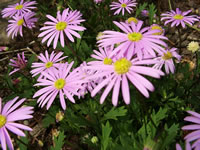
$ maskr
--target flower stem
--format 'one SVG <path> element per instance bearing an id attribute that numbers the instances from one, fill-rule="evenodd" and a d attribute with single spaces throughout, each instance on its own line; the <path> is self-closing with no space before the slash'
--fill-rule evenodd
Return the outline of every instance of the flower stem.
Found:
<path id="1" fill-rule="evenodd" d="M 170 10 L 172 10 L 171 0 L 168 0 Z"/>
<path id="2" fill-rule="evenodd" d="M 200 32 L 200 29 L 194 26 L 188 25 L 190 24 L 186 24 L 187 26 L 196 30 Z"/>
<path id="3" fill-rule="evenodd" d="M 66 45 L 71 51 L 73 55 L 77 58 L 79 62 L 83 62 L 83 61 L 79 56 L 78 54 L 77 56 L 77 54 L 73 48 L 71 46 L 68 40 L 67 39 L 66 37 L 65 39 Z"/>

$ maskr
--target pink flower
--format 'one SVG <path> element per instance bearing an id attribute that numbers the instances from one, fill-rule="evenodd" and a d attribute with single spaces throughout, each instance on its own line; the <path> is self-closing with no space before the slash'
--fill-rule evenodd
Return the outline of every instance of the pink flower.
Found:
<path id="1" fill-rule="evenodd" d="M 186 25 L 185 26 L 185 22 L 187 24 L 194 25 L 192 24 L 196 21 L 200 21 L 198 20 L 196 15 L 186 16 L 193 10 L 190 10 L 183 12 L 178 9 L 180 8 L 176 8 L 176 11 L 172 10 L 169 12 L 168 12 L 161 14 L 162 18 L 161 17 L 161 21 L 163 20 L 167 20 L 165 21 L 165 25 L 169 23 L 172 23 L 171 26 L 172 27 L 176 25 L 177 26 L 181 24 L 181 25 L 184 29 Z"/>
<path id="2" fill-rule="evenodd" d="M 10 59 L 10 61 L 9 65 L 14 67 L 14 70 L 8 74 L 11 75 L 16 72 L 20 70 L 25 68 L 27 63 L 27 61 L 24 55 L 24 53 L 23 51 L 21 57 L 19 53 L 17 55 L 17 59 L 16 60 Z"/>
<path id="3" fill-rule="evenodd" d="M 18 15 L 16 14 L 12 19 L 14 20 L 11 20 L 7 21 L 11 24 L 8 25 L 7 32 L 8 32 L 7 34 L 9 37 L 12 33 L 12 38 L 16 37 L 19 32 L 20 36 L 23 36 L 23 31 L 22 33 L 23 26 L 25 27 L 29 27 L 27 28 L 32 29 L 34 26 L 35 28 L 35 21 L 36 23 L 38 19 L 33 17 L 35 16 L 35 13 L 34 12 L 31 12 L 27 13 L 23 15 Z"/>
<path id="4" fill-rule="evenodd" d="M 176 52 L 177 48 L 171 48 L 173 49 L 168 49 L 164 52 L 158 55 L 160 55 L 160 56 L 156 58 L 154 58 L 158 61 L 153 67 L 153 68 L 161 70 L 162 66 L 165 65 L 165 71 L 168 75 L 171 71 L 171 73 L 174 73 L 175 69 L 175 64 L 174 66 L 173 58 L 176 58 L 179 62 L 181 58 L 181 56 Z"/>
<path id="5" fill-rule="evenodd" d="M 125 10 L 130 14 L 132 13 L 130 12 L 134 9 L 131 7 L 136 7 L 136 3 L 137 4 L 135 1 L 137 0 L 119 0 L 119 2 L 112 2 L 110 6 L 111 8 L 111 10 L 113 10 L 117 9 L 114 14 L 114 15 L 119 14 L 122 10 L 122 15 L 124 15 Z"/>
<path id="6" fill-rule="evenodd" d="M 81 38 L 79 34 L 76 32 L 74 31 L 84 31 L 85 29 L 84 27 L 77 25 L 84 21 L 83 19 L 80 19 L 80 12 L 76 11 L 72 12 L 67 8 L 62 12 L 62 16 L 59 10 L 57 13 L 57 18 L 52 17 L 54 16 L 49 15 L 45 16 L 51 20 L 44 23 L 46 26 L 41 28 L 42 33 L 40 33 L 38 37 L 45 37 L 42 39 L 42 43 L 43 43 L 48 40 L 47 45 L 48 46 L 50 45 L 53 40 L 53 48 L 55 49 L 57 45 L 59 38 L 60 38 L 61 45 L 63 48 L 65 44 L 64 35 L 64 34 L 67 36 L 70 41 L 74 42 L 74 38 L 71 36 L 73 35 L 78 38 Z"/>
<path id="7" fill-rule="evenodd" d="M 71 73 L 70 70 L 74 62 L 71 62 L 68 66 L 68 64 L 61 65 L 58 69 L 59 70 L 49 70 L 47 74 L 47 72 L 42 72 L 43 76 L 46 78 L 44 79 L 38 79 L 38 83 L 34 85 L 37 86 L 43 86 L 45 87 L 39 90 L 34 94 L 33 98 L 40 96 L 37 102 L 39 103 L 39 106 L 43 107 L 46 103 L 47 105 L 47 109 L 49 109 L 58 94 L 59 94 L 60 101 L 61 105 L 64 110 L 66 109 L 65 97 L 71 101 L 73 103 L 75 103 L 75 99 L 72 97 L 75 95 L 79 96 L 78 92 L 77 91 L 82 88 L 81 84 L 85 82 L 85 80 L 82 80 L 84 76 L 83 76 L 78 73 L 78 69 L 74 69 Z"/>
<path id="8" fill-rule="evenodd" d="M 25 136 L 24 132 L 22 130 L 32 131 L 33 130 L 29 127 L 22 124 L 16 123 L 14 122 L 16 121 L 20 121 L 32 118 L 34 116 L 30 115 L 33 113 L 33 107 L 26 106 L 18 108 L 25 100 L 25 99 L 18 100 L 19 97 L 15 97 L 14 99 L 9 101 L 3 106 L 2 104 L 2 100 L 0 97 L 0 140 L 1 146 L 3 150 L 6 150 L 7 148 L 6 144 L 7 144 L 10 150 L 14 150 L 14 148 L 12 142 L 12 141 L 8 132 L 8 130 L 15 134 L 19 136 Z"/>
<path id="9" fill-rule="evenodd" d="M 39 60 L 43 61 L 38 63 L 39 62 L 32 63 L 32 66 L 30 66 L 34 69 L 31 70 L 31 72 L 33 75 L 33 77 L 43 72 L 49 73 L 48 72 L 48 71 L 53 69 L 54 70 L 58 68 L 60 64 L 59 61 L 61 61 L 67 57 L 67 56 L 60 57 L 63 55 L 63 52 L 60 52 L 56 54 L 54 51 L 50 54 L 50 57 L 49 55 L 47 49 L 44 56 L 42 53 L 38 56 Z M 41 74 L 40 78 L 42 78 L 43 75 Z"/>
<path id="10" fill-rule="evenodd" d="M 126 57 L 120 57 L 122 58 L 118 58 L 114 59 L 114 61 L 111 65 L 103 64 L 98 64 L 84 67 L 86 68 L 84 69 L 94 70 L 99 71 L 99 72 L 86 78 L 87 80 L 92 79 L 99 78 L 99 77 L 103 78 L 102 82 L 99 82 L 97 86 L 94 89 L 91 94 L 92 97 L 96 95 L 102 88 L 106 86 L 106 87 L 102 95 L 101 94 L 100 103 L 102 104 L 109 93 L 112 89 L 113 87 L 112 102 L 114 106 L 116 106 L 118 102 L 119 93 L 120 87 L 121 85 L 122 91 L 122 95 L 125 103 L 128 104 L 130 103 L 130 97 L 128 81 L 129 79 L 133 85 L 146 97 L 149 97 L 149 93 L 148 90 L 153 92 L 154 88 L 153 85 L 146 79 L 141 75 L 145 75 L 150 76 L 156 78 L 160 78 L 160 76 L 165 74 L 162 71 L 148 67 L 142 65 L 153 64 L 157 61 L 151 59 L 141 60 L 137 58 L 131 60 Z"/>
<path id="11" fill-rule="evenodd" d="M 37 8 L 31 5 L 33 5 L 37 4 L 36 1 L 32 1 L 28 2 L 30 1 L 26 2 L 22 2 L 25 0 L 21 0 L 20 3 L 17 3 L 13 5 L 9 5 L 8 8 L 4 8 L 2 11 L 2 16 L 3 18 L 8 17 L 12 17 L 17 14 L 17 15 L 21 16 L 29 12 L 31 12 L 31 9 Z"/>
<path id="12" fill-rule="evenodd" d="M 114 22 L 124 33 L 110 30 L 104 31 L 102 37 L 101 35 L 101 40 L 98 41 L 99 45 L 105 47 L 111 45 L 118 44 L 120 45 L 116 48 L 114 50 L 110 55 L 111 56 L 115 54 L 119 53 L 119 56 L 122 56 L 124 54 L 128 56 L 130 58 L 136 54 L 139 59 L 141 60 L 144 56 L 145 55 L 150 55 L 154 57 L 156 56 L 155 50 L 158 53 L 162 53 L 162 52 L 167 45 L 166 43 L 161 40 L 162 39 L 167 39 L 167 38 L 161 35 L 153 35 L 153 33 L 157 33 L 160 30 L 156 30 L 148 31 L 150 27 L 142 28 L 143 23 L 142 21 L 138 21 L 137 25 L 133 22 L 131 22 L 131 26 L 123 22 L 118 22 L 114 21 Z"/>

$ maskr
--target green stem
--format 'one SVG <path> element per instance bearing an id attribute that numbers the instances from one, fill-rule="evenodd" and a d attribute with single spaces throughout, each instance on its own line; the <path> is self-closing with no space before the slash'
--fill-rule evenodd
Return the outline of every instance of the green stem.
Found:
<path id="1" fill-rule="evenodd" d="M 170 10 L 172 10 L 171 0 L 168 0 Z"/>
<path id="2" fill-rule="evenodd" d="M 187 26 L 196 30 L 200 32 L 200 29 L 196 27 L 192 26 L 188 24 L 186 24 Z"/>

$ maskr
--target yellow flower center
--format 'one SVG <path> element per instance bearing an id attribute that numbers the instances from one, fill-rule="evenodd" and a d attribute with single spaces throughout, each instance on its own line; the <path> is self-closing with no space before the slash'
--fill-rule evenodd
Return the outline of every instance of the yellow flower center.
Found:
<path id="1" fill-rule="evenodd" d="M 6 123 L 6 117 L 2 115 L 0 115 L 0 128 L 2 128 Z"/>
<path id="2" fill-rule="evenodd" d="M 163 31 L 162 27 L 158 26 L 159 25 L 155 25 L 151 27 L 151 30 L 160 30 L 160 32 L 153 33 L 153 35 L 160 35 L 164 32 Z"/>
<path id="3" fill-rule="evenodd" d="M 124 8 L 127 6 L 124 2 L 122 5 L 121 3 L 121 7 Z"/>
<path id="4" fill-rule="evenodd" d="M 176 15 L 174 15 L 173 18 L 177 20 L 181 20 L 185 17 L 179 14 Z"/>
<path id="5" fill-rule="evenodd" d="M 23 25 L 24 21 L 25 20 L 21 19 L 17 22 L 18 27 L 19 26 Z"/>
<path id="6" fill-rule="evenodd" d="M 45 65 L 46 68 L 49 68 L 53 66 L 53 62 L 47 62 Z"/>
<path id="7" fill-rule="evenodd" d="M 128 35 L 128 39 L 131 41 L 136 42 L 141 40 L 143 36 L 142 35 L 141 33 L 137 32 L 132 32 L 134 33 L 129 33 Z"/>
<path id="8" fill-rule="evenodd" d="M 172 58 L 173 56 L 171 52 L 167 51 L 167 53 L 164 53 L 164 56 L 162 56 L 163 61 L 164 60 L 168 60 Z"/>
<path id="9" fill-rule="evenodd" d="M 59 32 L 60 31 L 64 30 L 67 26 L 67 23 L 65 22 L 59 22 L 56 24 L 56 28 Z"/>
<path id="10" fill-rule="evenodd" d="M 64 87 L 66 83 L 64 79 L 61 78 L 59 79 L 56 81 L 55 80 L 54 86 L 57 88 L 55 89 L 61 90 L 59 89 L 63 89 L 63 87 Z"/>
<path id="11" fill-rule="evenodd" d="M 17 10 L 19 10 L 23 8 L 23 5 L 18 5 L 14 8 Z"/>
<path id="12" fill-rule="evenodd" d="M 128 60 L 125 58 L 124 58 L 117 60 L 114 64 L 114 69 L 117 74 L 124 74 L 128 72 L 130 67 L 132 66 L 132 63 Z"/>
<path id="13" fill-rule="evenodd" d="M 103 63 L 106 65 L 111 65 L 112 63 L 112 59 L 106 57 L 106 59 L 105 57 Z"/>
<path id="14" fill-rule="evenodd" d="M 131 18 L 127 18 L 129 19 L 127 20 L 129 24 L 132 22 L 134 22 L 136 25 L 138 22 L 138 20 L 134 17 L 129 17 Z"/>

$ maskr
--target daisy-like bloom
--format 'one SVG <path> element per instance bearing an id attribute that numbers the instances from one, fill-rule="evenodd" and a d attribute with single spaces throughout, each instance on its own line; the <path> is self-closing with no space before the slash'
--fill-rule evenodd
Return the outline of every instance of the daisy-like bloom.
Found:
<path id="1" fill-rule="evenodd" d="M 199 44 L 198 42 L 193 41 L 189 43 L 187 47 L 188 50 L 194 53 L 195 52 L 199 50 L 200 49 Z"/>
<path id="2" fill-rule="evenodd" d="M 149 27 L 143 28 L 141 28 L 144 22 L 140 21 L 136 24 L 132 22 L 131 21 L 131 26 L 123 22 L 118 22 L 114 21 L 114 25 L 115 24 L 125 33 L 109 30 L 103 32 L 104 35 L 101 36 L 102 39 L 97 42 L 101 46 L 105 47 L 111 45 L 120 43 L 120 45 L 116 48 L 115 48 L 111 54 L 111 56 L 119 52 L 119 56 L 121 56 L 126 53 L 130 58 L 134 55 L 136 54 L 139 59 L 141 59 L 147 54 L 151 55 L 155 57 L 156 55 L 155 51 L 159 53 L 160 53 L 165 50 L 162 46 L 166 47 L 167 45 L 166 43 L 161 40 L 162 39 L 167 39 L 167 37 L 160 35 L 153 35 L 153 33 L 159 32 L 159 30 L 155 30 L 149 31 Z"/>
<path id="3" fill-rule="evenodd" d="M 164 29 L 160 26 L 156 24 L 154 24 L 149 27 L 150 32 L 152 30 L 159 30 L 160 32 L 153 33 L 153 35 L 164 35 Z"/>
<path id="4" fill-rule="evenodd" d="M 192 150 L 191 146 L 189 142 L 187 142 L 185 146 L 185 150 Z M 176 150 L 182 150 L 181 146 L 179 146 L 181 145 L 177 143 L 176 146 Z M 195 148 L 195 150 L 196 150 L 196 149 Z"/>
<path id="5" fill-rule="evenodd" d="M 138 23 L 138 19 L 134 17 L 130 17 L 125 21 L 127 24 L 131 24 L 131 22 L 134 22 L 136 25 Z"/>
<path id="6" fill-rule="evenodd" d="M 68 16 L 69 23 L 71 23 L 73 25 L 79 25 L 80 23 L 85 21 L 86 20 L 82 19 L 82 13 L 80 11 L 74 10 L 75 11 L 70 10 Z"/>
<path id="7" fill-rule="evenodd" d="M 57 16 L 55 19 L 54 17 L 50 15 L 46 15 L 46 17 L 50 19 L 52 21 L 48 21 L 44 23 L 46 26 L 41 28 L 42 33 L 40 33 L 38 37 L 45 37 L 42 39 L 42 43 L 43 43 L 48 40 L 47 45 L 48 46 L 50 45 L 53 40 L 53 48 L 55 49 L 57 45 L 59 38 L 60 38 L 61 45 L 63 48 L 65 44 L 64 35 L 66 35 L 68 39 L 72 42 L 74 42 L 74 38 L 71 36 L 73 35 L 78 38 L 81 38 L 79 34 L 76 32 L 74 31 L 83 31 L 87 28 L 77 25 L 84 21 L 82 18 L 80 21 L 80 15 L 77 16 L 77 14 L 79 14 L 77 10 L 75 13 L 69 11 L 69 8 L 66 8 L 61 15 L 60 11 L 57 12 Z"/>
<path id="8" fill-rule="evenodd" d="M 26 14 L 27 13 L 32 11 L 30 10 L 37 8 L 32 5 L 38 4 L 35 2 L 37 1 L 32 1 L 24 2 L 24 0 L 21 0 L 20 3 L 17 3 L 13 5 L 9 5 L 8 8 L 4 8 L 1 13 L 2 13 L 2 16 L 3 18 L 8 17 L 12 17 L 16 14 L 21 16 L 22 15 Z"/>
<path id="9" fill-rule="evenodd" d="M 42 61 L 43 62 L 36 62 L 32 63 L 32 66 L 30 66 L 34 69 L 31 70 L 31 74 L 33 74 L 33 77 L 41 73 L 42 72 L 46 72 L 46 73 L 50 70 L 55 70 L 60 64 L 59 62 L 66 58 L 67 56 L 60 57 L 63 55 L 63 52 L 60 52 L 56 54 L 53 50 L 49 56 L 47 49 L 44 56 L 42 53 L 38 56 L 38 59 Z M 42 73 L 41 76 L 42 78 Z"/>
<path id="10" fill-rule="evenodd" d="M 146 97 L 149 97 L 149 93 L 148 90 L 153 91 L 154 90 L 154 86 L 145 78 L 141 75 L 145 75 L 150 76 L 156 78 L 160 78 L 160 76 L 165 74 L 161 71 L 150 67 L 142 66 L 145 65 L 155 64 L 156 61 L 152 59 L 140 60 L 137 58 L 130 60 L 126 57 L 123 57 L 119 58 L 113 59 L 114 61 L 111 65 L 103 64 L 98 64 L 85 67 L 85 69 L 94 70 L 100 71 L 99 72 L 86 78 L 87 80 L 96 78 L 101 77 L 103 78 L 103 81 L 98 83 L 98 84 L 91 93 L 92 97 L 96 95 L 102 88 L 106 86 L 106 87 L 102 95 L 101 94 L 100 103 L 102 104 L 109 93 L 112 89 L 113 87 L 112 102 L 114 106 L 116 106 L 118 102 L 119 93 L 120 87 L 121 85 L 122 91 L 122 95 L 125 103 L 128 104 L 130 103 L 130 97 L 128 81 L 129 79 L 133 85 Z"/>
<path id="11" fill-rule="evenodd" d="M 97 4 L 102 2 L 104 0 L 95 0 L 93 1 Z"/>
<path id="12" fill-rule="evenodd" d="M 165 71 L 168 75 L 170 72 L 173 73 L 175 72 L 175 66 L 173 60 L 173 58 L 176 58 L 179 62 L 181 58 L 181 56 L 176 52 L 177 48 L 170 48 L 172 49 L 168 49 L 164 52 L 158 55 L 161 55 L 154 59 L 158 60 L 158 62 L 152 67 L 156 69 L 161 70 L 162 66 L 165 65 Z"/>
<path id="13" fill-rule="evenodd" d="M 122 10 L 122 15 L 124 15 L 125 10 L 130 14 L 132 13 L 130 12 L 134 9 L 131 7 L 136 7 L 136 0 L 119 0 L 119 2 L 112 2 L 110 6 L 111 7 L 111 11 L 112 10 L 118 9 L 114 12 L 114 15 L 116 15 L 120 13 Z"/>
<path id="14" fill-rule="evenodd" d="M 33 107 L 26 106 L 18 108 L 25 100 L 25 99 L 18 100 L 19 97 L 15 97 L 14 99 L 9 101 L 8 101 L 3 107 L 1 97 L 0 100 L 0 138 L 1 148 L 4 150 L 8 149 L 7 148 L 6 149 L 7 145 L 10 150 L 14 150 L 14 148 L 12 142 L 12 141 L 8 132 L 8 130 L 17 135 L 18 136 L 25 136 L 24 132 L 22 130 L 32 131 L 33 130 L 29 127 L 25 125 L 17 123 L 14 122 L 19 121 L 20 121 L 32 118 L 33 108 Z"/>
<path id="15" fill-rule="evenodd" d="M 192 10 L 190 10 L 183 12 L 179 10 L 181 9 L 177 8 L 176 7 L 176 11 L 172 10 L 169 12 L 168 12 L 161 14 L 162 18 L 161 17 L 161 21 L 164 20 L 166 20 L 164 24 L 165 25 L 169 23 L 171 23 L 171 27 L 175 26 L 175 25 L 177 26 L 181 24 L 181 25 L 184 29 L 186 25 L 184 24 L 194 25 L 192 24 L 196 21 L 199 21 L 196 16 L 197 15 L 193 15 L 187 16 Z"/>
<path id="16" fill-rule="evenodd" d="M 11 24 L 8 25 L 7 32 L 8 32 L 7 34 L 9 37 L 12 33 L 12 38 L 16 37 L 19 32 L 20 36 L 23 36 L 23 31 L 22 33 L 23 26 L 25 27 L 29 27 L 27 28 L 32 29 L 34 26 L 35 28 L 35 21 L 36 23 L 38 19 L 33 17 L 35 16 L 35 13 L 34 12 L 31 12 L 27 13 L 23 15 L 17 15 L 17 14 L 14 16 L 13 16 L 12 20 L 7 21 Z"/>
<path id="17" fill-rule="evenodd" d="M 19 53 L 17 55 L 17 59 L 16 60 L 12 59 L 10 59 L 10 61 L 9 65 L 14 67 L 14 70 L 8 74 L 11 75 L 16 72 L 25 68 L 27 64 L 27 61 L 24 55 L 24 53 L 23 51 L 21 57 Z"/>
<path id="18" fill-rule="evenodd" d="M 85 94 L 87 94 L 89 90 L 90 93 L 94 88 L 95 86 L 96 88 L 97 83 L 103 81 L 99 79 L 101 78 L 93 80 L 89 80 L 86 82 L 81 84 L 82 88 L 78 90 L 79 96 L 77 97 L 81 98 L 80 97 L 84 98 Z M 81 76 L 83 76 L 82 80 L 83 78 L 83 81 L 86 77 L 91 75 L 95 73 L 94 71 L 90 70 L 86 70 L 85 71 L 84 66 L 88 66 L 89 65 L 85 62 L 83 62 L 80 66 L 79 68 L 78 66 L 78 71 Z"/>
<path id="19" fill-rule="evenodd" d="M 72 62 L 69 64 L 65 63 L 67 64 L 62 65 L 57 69 L 59 70 L 49 70 L 48 73 L 44 72 L 42 72 L 42 73 L 45 78 L 46 79 L 38 79 L 38 83 L 34 85 L 37 86 L 45 86 L 45 87 L 39 90 L 34 94 L 33 98 L 40 96 L 37 102 L 39 103 L 39 106 L 43 107 L 46 103 L 47 105 L 47 109 L 49 109 L 58 94 L 59 94 L 60 101 L 61 105 L 64 110 L 66 109 L 65 97 L 71 101 L 73 103 L 75 103 L 75 99 L 72 97 L 75 95 L 79 95 L 77 91 L 82 88 L 81 84 L 85 82 L 85 80 L 83 80 L 83 76 L 78 73 L 78 69 L 74 69 L 71 73 L 70 71 L 74 62 Z"/>
<path id="20" fill-rule="evenodd" d="M 191 132 L 186 136 L 185 137 L 184 139 L 188 142 L 190 142 L 195 141 L 192 146 L 193 148 L 193 146 L 197 146 L 198 145 L 199 147 L 200 139 L 200 114 L 196 112 L 190 111 L 186 111 L 192 116 L 188 116 L 184 118 L 184 120 L 190 122 L 194 124 L 187 125 L 182 127 L 182 130 L 186 130 L 193 131 Z"/>
<path id="21" fill-rule="evenodd" d="M 95 50 L 93 50 L 94 54 L 91 55 L 91 57 L 96 59 L 98 60 L 88 62 L 88 64 L 93 65 L 99 64 L 100 65 L 104 64 L 107 65 L 111 65 L 113 62 L 112 58 L 114 57 L 110 57 L 110 53 L 111 53 L 113 49 L 109 46 L 107 47 L 103 47 L 105 48 L 99 47 L 99 51 Z"/>

